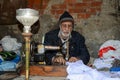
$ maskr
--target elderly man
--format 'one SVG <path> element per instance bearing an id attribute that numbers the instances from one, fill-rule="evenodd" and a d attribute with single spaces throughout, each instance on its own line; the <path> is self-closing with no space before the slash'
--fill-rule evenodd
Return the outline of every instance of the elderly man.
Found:
<path id="1" fill-rule="evenodd" d="M 45 34 L 45 39 L 44 43 L 45 45 L 56 46 L 61 46 L 61 49 L 63 50 L 47 50 L 45 53 L 45 57 L 46 61 L 45 59 L 47 65 L 55 64 L 56 63 L 64 65 L 66 62 L 66 61 L 70 62 L 74 62 L 78 60 L 81 60 L 85 63 L 83 64 L 87 64 L 89 62 L 90 56 L 85 44 L 85 38 L 79 33 L 73 30 L 74 26 L 74 21 L 73 17 L 69 14 L 70 13 L 66 11 L 60 16 L 59 23 L 59 28 L 55 30 L 49 32 Z"/>

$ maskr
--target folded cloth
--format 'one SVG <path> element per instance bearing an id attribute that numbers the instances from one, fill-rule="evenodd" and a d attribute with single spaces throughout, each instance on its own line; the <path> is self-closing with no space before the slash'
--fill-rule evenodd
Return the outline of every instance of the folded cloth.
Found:
<path id="1" fill-rule="evenodd" d="M 16 63 L 14 62 L 9 61 L 5 61 L 1 63 L 0 67 L 0 71 L 7 71 L 16 70 Z"/>
<path id="2" fill-rule="evenodd" d="M 84 73 L 84 72 L 92 70 L 92 68 L 85 65 L 84 64 L 82 61 L 83 60 L 78 60 L 80 61 L 69 63 L 71 62 L 67 62 L 66 66 L 67 65 L 68 65 L 67 70 L 68 74 L 75 74 Z"/>
<path id="3" fill-rule="evenodd" d="M 112 64 L 115 59 L 114 58 L 110 58 L 104 59 L 98 58 L 94 60 L 93 66 L 95 66 L 95 68 L 100 69 L 104 68 L 108 68 L 108 69 L 112 67 Z"/>
<path id="4" fill-rule="evenodd" d="M 68 63 L 70 62 L 67 63 L 68 67 L 67 68 L 67 72 L 68 74 L 66 78 L 70 80 L 120 80 L 120 78 L 113 78 L 106 76 L 100 72 L 95 69 L 93 69 L 90 67 L 86 65 L 85 66 L 81 60 L 80 60 L 78 61 L 77 61 L 73 63 Z"/>

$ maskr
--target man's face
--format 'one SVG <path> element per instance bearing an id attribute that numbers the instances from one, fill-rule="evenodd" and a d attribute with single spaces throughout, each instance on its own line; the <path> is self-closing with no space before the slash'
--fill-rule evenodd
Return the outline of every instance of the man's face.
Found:
<path id="1" fill-rule="evenodd" d="M 73 25 L 71 21 L 64 21 L 66 22 L 62 22 L 60 26 L 60 30 L 63 37 L 69 37 L 69 35 L 70 35 L 73 28 Z"/>

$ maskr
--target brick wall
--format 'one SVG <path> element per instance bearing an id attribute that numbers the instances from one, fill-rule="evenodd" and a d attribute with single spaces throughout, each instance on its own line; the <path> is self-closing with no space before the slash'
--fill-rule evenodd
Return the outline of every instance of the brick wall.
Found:
<path id="1" fill-rule="evenodd" d="M 61 0 L 63 2 L 61 3 L 57 3 L 59 4 L 54 3 L 50 5 L 52 6 L 48 6 L 51 8 L 49 10 L 51 15 L 55 15 L 53 17 L 57 18 L 66 10 L 70 12 L 73 16 L 75 18 L 78 20 L 82 18 L 82 19 L 86 19 L 90 17 L 92 16 L 90 15 L 95 15 L 102 10 L 101 9 L 102 0 Z M 50 1 L 53 1 L 51 0 L 28 0 L 28 6 L 29 8 L 33 8 L 39 10 L 40 10 L 40 14 L 42 15 L 49 4 Z M 60 1 L 58 0 L 54 0 L 54 1 L 58 2 L 56 1 Z"/>

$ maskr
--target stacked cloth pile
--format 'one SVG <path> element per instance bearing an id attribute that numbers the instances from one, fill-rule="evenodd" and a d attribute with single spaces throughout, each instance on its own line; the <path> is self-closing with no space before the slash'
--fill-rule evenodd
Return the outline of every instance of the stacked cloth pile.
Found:
<path id="1" fill-rule="evenodd" d="M 7 36 L 3 37 L 0 41 L 0 73 L 3 71 L 11 71 L 16 70 L 16 69 L 18 65 L 21 60 L 21 53 L 20 49 L 22 46 L 22 44 L 17 42 L 17 39 L 15 38 L 10 37 L 12 36 Z"/>
<path id="2" fill-rule="evenodd" d="M 120 80 L 120 74 L 118 74 L 119 76 L 114 77 L 110 75 L 105 75 L 105 73 L 100 72 L 95 69 L 92 68 L 86 65 L 85 66 L 81 60 L 78 61 L 73 63 L 68 63 L 70 62 L 67 63 L 68 67 L 67 68 L 67 72 L 68 74 L 66 78 L 69 80 Z"/>
<path id="3" fill-rule="evenodd" d="M 111 71 L 113 72 L 117 72 L 120 71 L 120 41 L 118 40 L 110 40 L 106 41 L 101 45 L 99 50 L 98 53 L 99 58 L 97 60 L 96 58 L 93 65 L 98 69 L 107 68 Z"/>

